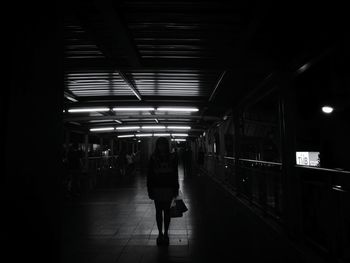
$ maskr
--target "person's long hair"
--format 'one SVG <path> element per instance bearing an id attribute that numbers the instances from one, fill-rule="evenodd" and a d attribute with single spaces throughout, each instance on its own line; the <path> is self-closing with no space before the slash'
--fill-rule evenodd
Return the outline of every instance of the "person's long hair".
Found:
<path id="1" fill-rule="evenodd" d="M 154 154 L 158 157 L 160 156 L 159 145 L 161 144 L 165 144 L 167 146 L 166 149 L 166 155 L 168 156 L 170 152 L 169 147 L 169 143 L 167 138 L 163 137 L 159 137 L 156 142 Z"/>

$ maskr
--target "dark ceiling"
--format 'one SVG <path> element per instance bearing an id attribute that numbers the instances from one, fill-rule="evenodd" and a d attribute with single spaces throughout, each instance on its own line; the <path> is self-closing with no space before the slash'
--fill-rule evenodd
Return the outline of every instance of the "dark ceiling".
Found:
<path id="1" fill-rule="evenodd" d="M 269 1 L 133 1 L 88 0 L 73 3 L 67 6 L 64 22 L 65 40 L 65 87 L 66 109 L 72 107 L 107 106 L 159 106 L 163 105 L 196 107 L 200 110 L 195 113 L 168 114 L 159 116 L 157 112 L 128 112 L 121 114 L 112 112 L 91 114 L 65 114 L 65 120 L 83 128 L 115 124 L 116 117 L 122 124 L 139 123 L 155 123 L 154 119 L 158 118 L 159 123 L 190 124 L 193 129 L 192 134 L 196 135 L 215 121 L 219 120 L 225 112 L 236 104 L 250 91 L 258 86 L 269 74 L 283 70 L 294 70 L 333 46 L 337 41 L 341 32 L 341 19 L 332 20 L 323 14 L 332 14 L 333 10 L 331 6 L 308 7 L 304 3 L 301 7 L 297 2 L 278 6 Z"/>

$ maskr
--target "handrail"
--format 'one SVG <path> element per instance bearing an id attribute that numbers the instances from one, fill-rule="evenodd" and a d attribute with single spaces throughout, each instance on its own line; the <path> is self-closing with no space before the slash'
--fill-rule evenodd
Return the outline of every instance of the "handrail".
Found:
<path id="1" fill-rule="evenodd" d="M 108 159 L 109 158 L 118 157 L 118 155 L 115 155 L 111 156 L 98 156 L 88 157 L 88 159 L 99 159 L 104 158 Z"/>
<path id="2" fill-rule="evenodd" d="M 248 159 L 239 158 L 238 160 L 240 161 L 253 162 L 260 163 L 271 164 L 278 165 L 282 165 L 282 163 L 273 162 L 265 161 L 256 160 Z"/>
<path id="3" fill-rule="evenodd" d="M 314 167 L 299 165 L 295 165 L 296 168 L 302 168 L 316 170 L 320 171 L 324 171 L 338 173 L 350 174 L 350 171 L 339 170 L 335 169 L 326 168 Z"/>

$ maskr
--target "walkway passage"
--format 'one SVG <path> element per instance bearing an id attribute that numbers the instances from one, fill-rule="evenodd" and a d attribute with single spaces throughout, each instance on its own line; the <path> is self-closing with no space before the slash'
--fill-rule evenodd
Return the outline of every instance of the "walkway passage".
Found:
<path id="1" fill-rule="evenodd" d="M 211 181 L 202 176 L 196 176 L 192 178 L 184 178 L 181 169 L 180 182 L 182 192 L 189 211 L 185 213 L 183 218 L 173 218 L 170 227 L 170 246 L 166 248 L 156 246 L 157 228 L 155 222 L 155 209 L 152 201 L 148 199 L 146 188 L 146 179 L 144 173 L 137 172 L 115 189 L 99 189 L 78 201 L 65 205 L 63 218 L 62 257 L 62 262 L 97 262 L 101 263 L 111 262 L 214 262 L 304 262 L 298 256 L 297 252 L 265 227 L 253 215 L 249 215 L 245 209 Z"/>

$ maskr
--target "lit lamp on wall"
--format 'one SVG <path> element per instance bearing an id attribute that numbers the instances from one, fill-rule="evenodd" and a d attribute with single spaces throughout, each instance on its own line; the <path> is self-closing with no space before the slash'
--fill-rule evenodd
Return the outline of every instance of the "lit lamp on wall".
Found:
<path id="1" fill-rule="evenodd" d="M 326 106 L 328 105 L 322 107 L 322 111 L 327 114 L 329 114 L 333 112 L 334 108 L 330 106 Z"/>

